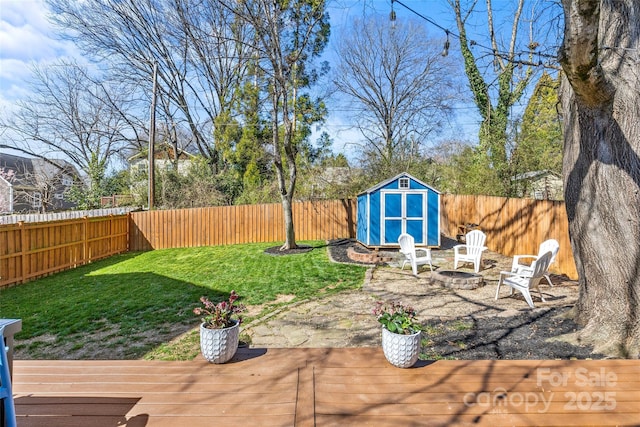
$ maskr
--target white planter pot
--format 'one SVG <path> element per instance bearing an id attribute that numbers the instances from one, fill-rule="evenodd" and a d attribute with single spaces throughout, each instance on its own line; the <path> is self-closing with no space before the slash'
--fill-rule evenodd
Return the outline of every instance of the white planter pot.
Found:
<path id="1" fill-rule="evenodd" d="M 239 341 L 239 322 L 236 321 L 235 325 L 222 329 L 209 329 L 204 327 L 204 323 L 200 325 L 200 341 L 201 351 L 205 359 L 212 363 L 220 364 L 229 361 L 235 354 L 237 350 Z"/>
<path id="2" fill-rule="evenodd" d="M 420 331 L 410 335 L 406 335 L 393 333 L 382 327 L 382 346 L 384 354 L 387 360 L 393 365 L 400 368 L 407 368 L 411 367 L 417 362 L 420 353 L 421 335 Z"/>

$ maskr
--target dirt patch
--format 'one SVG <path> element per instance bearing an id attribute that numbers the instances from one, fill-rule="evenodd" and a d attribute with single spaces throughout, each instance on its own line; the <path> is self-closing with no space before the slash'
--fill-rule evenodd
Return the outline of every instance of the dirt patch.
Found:
<path id="1" fill-rule="evenodd" d="M 296 296 L 291 294 L 286 295 L 278 294 L 275 300 L 271 301 L 267 304 L 263 304 L 250 306 L 247 306 L 247 311 L 243 314 L 250 317 L 256 316 L 263 312 L 264 308 L 278 306 L 289 302 L 293 300 Z"/>

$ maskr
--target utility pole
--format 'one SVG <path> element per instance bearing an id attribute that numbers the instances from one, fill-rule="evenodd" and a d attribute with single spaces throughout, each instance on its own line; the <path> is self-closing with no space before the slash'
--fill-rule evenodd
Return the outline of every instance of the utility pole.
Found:
<path id="1" fill-rule="evenodd" d="M 157 80 L 157 61 L 154 61 L 152 95 L 150 119 L 149 132 L 148 164 L 148 207 L 151 211 L 154 207 L 155 171 L 154 161 L 155 153 L 155 130 L 156 102 Z"/>

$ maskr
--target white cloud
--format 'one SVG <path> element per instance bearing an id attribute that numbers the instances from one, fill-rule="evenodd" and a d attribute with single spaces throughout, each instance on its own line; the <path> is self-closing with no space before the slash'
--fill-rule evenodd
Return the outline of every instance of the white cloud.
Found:
<path id="1" fill-rule="evenodd" d="M 29 0 L 25 1 L 7 0 L 0 0 L 0 58 L 5 59 L 35 60 L 57 56 L 63 48 L 63 43 L 52 38 L 53 30 L 52 25 L 47 21 L 46 14 L 47 9 L 42 0 Z"/>
<path id="2" fill-rule="evenodd" d="M 2 91 L 1 96 L 9 98 L 15 98 L 25 94 L 27 91 L 23 82 L 30 74 L 29 63 L 20 60 L 12 59 L 2 59 L 0 62 L 0 79 L 2 82 L 0 86 Z"/>
<path id="3" fill-rule="evenodd" d="M 53 26 L 48 22 L 46 14 L 48 9 L 42 0 L 0 0 L 0 104 L 8 104 L 24 95 L 27 90 L 25 80 L 30 74 L 30 69 L 33 64 L 49 62 L 61 57 L 77 55 L 75 47 L 68 42 L 55 39 Z"/>

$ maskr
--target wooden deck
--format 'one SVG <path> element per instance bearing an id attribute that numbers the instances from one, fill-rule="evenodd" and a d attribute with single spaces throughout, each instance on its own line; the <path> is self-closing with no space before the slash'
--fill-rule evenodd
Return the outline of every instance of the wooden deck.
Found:
<path id="1" fill-rule="evenodd" d="M 342 348 L 338 349 L 241 349 L 232 361 L 223 365 L 213 365 L 201 360 L 184 362 L 134 361 L 14 361 L 14 392 L 19 426 L 75 427 L 151 426 L 156 427 L 249 426 L 446 426 L 459 425 L 492 426 L 514 425 L 533 426 L 640 425 L 640 362 L 627 360 L 577 361 L 446 361 L 420 362 L 412 369 L 396 369 L 386 362 L 380 348 Z"/>

